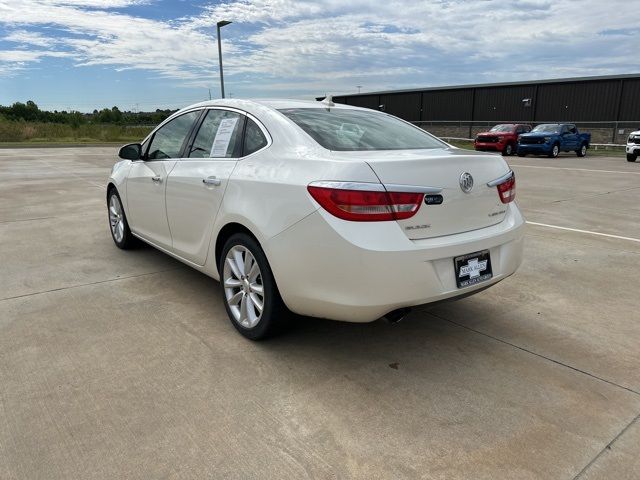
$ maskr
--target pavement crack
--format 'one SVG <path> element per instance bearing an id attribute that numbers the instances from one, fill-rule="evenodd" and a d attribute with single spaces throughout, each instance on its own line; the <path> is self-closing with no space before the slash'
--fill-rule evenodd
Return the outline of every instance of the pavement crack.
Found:
<path id="1" fill-rule="evenodd" d="M 563 362 L 536 352 L 502 339 L 459 323 L 441 316 L 428 310 L 428 313 L 439 319 L 473 332 L 492 339 L 499 342 L 538 357 L 580 373 L 600 381 L 627 391 L 640 396 L 640 392 L 628 387 L 616 383 L 601 377 Z"/>
<path id="2" fill-rule="evenodd" d="M 610 450 L 614 443 L 630 428 L 637 422 L 640 420 L 640 414 L 638 414 L 604 447 L 600 451 L 597 455 L 592 458 L 588 463 L 578 474 L 573 477 L 573 480 L 577 480 L 582 477 L 593 464 L 605 453 Z"/>
<path id="3" fill-rule="evenodd" d="M 0 221 L 0 224 L 8 224 L 12 223 L 25 222 L 41 220 L 57 218 L 59 218 L 55 216 L 48 216 L 44 217 L 37 217 L 31 218 L 19 219 L 4 221 Z"/>
<path id="4" fill-rule="evenodd" d="M 174 267 L 174 268 L 126 276 L 122 276 L 110 279 L 62 287 L 41 291 L 7 297 L 0 299 L 0 302 L 10 300 L 28 297 L 38 295 L 54 292 L 78 288 L 88 286 L 103 284 L 122 280 L 147 276 L 168 272 L 181 269 L 186 269 L 186 267 Z"/>
<path id="5" fill-rule="evenodd" d="M 525 233 L 526 236 L 542 238 L 543 239 L 551 238 L 555 240 L 569 244 L 574 245 L 585 247 L 601 248 L 606 249 L 593 243 L 573 241 L 567 239 L 562 237 L 551 234 L 544 235 L 542 234 L 535 234 L 528 232 Z M 640 255 L 640 251 L 635 251 L 616 248 L 613 248 L 607 245 L 606 250 L 610 251 L 617 252 L 634 255 Z"/>
<path id="6" fill-rule="evenodd" d="M 619 193 L 626 192 L 639 189 L 640 187 L 632 187 L 626 188 L 613 190 L 585 195 L 578 195 L 564 199 L 560 199 L 547 202 L 541 202 L 541 204 L 556 204 L 576 200 L 580 200 L 599 197 L 602 196 Z"/>

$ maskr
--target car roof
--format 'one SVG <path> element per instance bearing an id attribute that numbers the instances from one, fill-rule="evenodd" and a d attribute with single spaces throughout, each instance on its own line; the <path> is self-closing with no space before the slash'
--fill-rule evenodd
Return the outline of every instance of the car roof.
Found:
<path id="1" fill-rule="evenodd" d="M 247 99 L 230 98 L 226 99 L 219 99 L 206 101 L 191 105 L 182 109 L 181 111 L 198 107 L 212 107 L 216 106 L 220 107 L 225 106 L 250 111 L 256 108 L 264 107 L 277 110 L 292 108 L 327 108 L 328 104 L 322 101 L 310 100 L 284 99 Z M 350 106 L 342 104 L 334 104 L 330 108 L 351 109 L 361 109 L 360 107 Z"/>

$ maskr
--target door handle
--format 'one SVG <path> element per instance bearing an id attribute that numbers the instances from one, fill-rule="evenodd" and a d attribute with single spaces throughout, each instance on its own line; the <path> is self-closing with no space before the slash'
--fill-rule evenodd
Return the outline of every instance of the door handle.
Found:
<path id="1" fill-rule="evenodd" d="M 153 176 L 151 178 L 154 183 L 162 183 L 162 178 L 159 176 Z"/>
<path id="2" fill-rule="evenodd" d="M 205 178 L 201 181 L 206 185 L 217 186 L 221 185 L 222 181 L 214 176 L 210 176 L 210 177 Z"/>

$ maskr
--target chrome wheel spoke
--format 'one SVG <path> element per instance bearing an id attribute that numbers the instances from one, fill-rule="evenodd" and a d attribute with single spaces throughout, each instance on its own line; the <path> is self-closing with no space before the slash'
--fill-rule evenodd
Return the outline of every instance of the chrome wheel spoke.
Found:
<path id="1" fill-rule="evenodd" d="M 237 306 L 243 298 L 244 296 L 244 292 L 240 291 L 231 296 L 228 300 L 229 305 L 232 306 Z"/>
<path id="2" fill-rule="evenodd" d="M 250 327 L 253 327 L 257 323 L 259 316 L 260 312 L 256 313 L 256 307 L 254 303 L 250 294 L 245 296 L 246 300 L 247 320 Z"/>
<path id="3" fill-rule="evenodd" d="M 264 306 L 261 298 L 256 294 L 252 292 L 252 293 L 248 294 L 251 299 L 254 306 L 255 306 L 260 314 L 263 310 Z"/>
<path id="4" fill-rule="evenodd" d="M 224 281 L 224 286 L 227 288 L 232 288 L 236 289 L 242 287 L 242 281 L 236 278 L 229 278 Z"/>
<path id="5" fill-rule="evenodd" d="M 247 300 L 248 298 L 243 292 L 240 307 L 240 316 L 239 320 L 241 324 L 245 324 L 247 319 Z"/>
<path id="6" fill-rule="evenodd" d="M 257 277 L 260 273 L 260 271 L 257 262 L 254 261 L 254 262 L 250 270 L 247 275 L 247 278 L 248 276 L 250 282 L 255 282 Z"/>
<path id="7" fill-rule="evenodd" d="M 237 269 L 237 277 L 240 278 L 242 277 L 244 270 L 244 260 L 243 258 L 242 251 L 238 248 L 237 247 L 233 249 L 233 258 L 235 262 Z"/>
<path id="8" fill-rule="evenodd" d="M 233 258 L 227 257 L 226 262 L 227 266 L 228 265 L 231 272 L 234 277 L 239 280 L 242 276 L 241 272 L 238 268 L 238 266 Z"/>
<path id="9" fill-rule="evenodd" d="M 243 272 L 245 276 L 249 276 L 250 271 L 253 269 L 254 264 L 256 264 L 256 263 L 253 257 L 250 253 L 251 252 L 246 252 L 244 262 L 244 267 Z"/>
<path id="10" fill-rule="evenodd" d="M 250 288 L 251 292 L 255 293 L 261 296 L 264 296 L 264 290 L 263 285 L 256 283 L 252 283 L 250 286 Z"/>

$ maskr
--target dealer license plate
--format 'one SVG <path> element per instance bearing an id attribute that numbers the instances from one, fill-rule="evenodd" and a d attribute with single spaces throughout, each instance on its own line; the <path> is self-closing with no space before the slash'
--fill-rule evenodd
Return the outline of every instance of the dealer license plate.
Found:
<path id="1" fill-rule="evenodd" d="M 489 250 L 472 253 L 454 258 L 455 275 L 458 288 L 468 287 L 488 280 L 492 278 L 492 269 Z"/>

